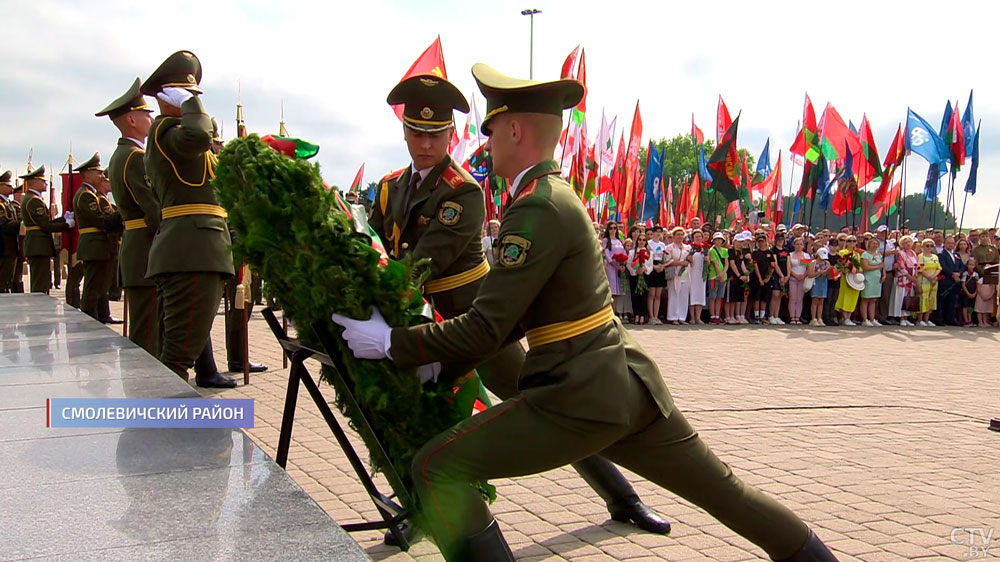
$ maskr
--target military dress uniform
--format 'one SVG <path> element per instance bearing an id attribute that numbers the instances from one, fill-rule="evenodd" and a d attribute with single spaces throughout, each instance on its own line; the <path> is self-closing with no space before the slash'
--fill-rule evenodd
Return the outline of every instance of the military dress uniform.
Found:
<path id="1" fill-rule="evenodd" d="M 72 227 L 62 217 L 52 220 L 50 207 L 44 203 L 42 194 L 24 186 L 28 189 L 22 201 L 22 221 L 25 227 L 24 254 L 28 259 L 30 280 L 30 293 L 48 293 L 51 287 L 52 278 L 51 271 L 51 262 L 56 253 L 52 233 L 68 231 Z M 45 169 L 43 165 L 36 170 L 20 177 L 26 181 L 44 179 Z"/>
<path id="2" fill-rule="evenodd" d="M 0 293 L 11 293 L 14 285 L 14 276 L 19 254 L 19 236 L 21 225 L 20 210 L 10 195 L 0 194 Z M 0 177 L 0 183 L 6 188 L 13 190 L 11 181 L 12 175 L 11 171 L 6 171 Z"/>
<path id="3" fill-rule="evenodd" d="M 114 274 L 112 257 L 117 252 L 110 239 L 111 233 L 118 232 L 124 227 L 121 216 L 113 210 L 110 201 L 91 184 L 84 182 L 74 197 L 73 206 L 80 235 L 77 246 L 77 258 L 83 263 L 84 275 L 81 302 L 81 311 L 97 320 L 102 320 L 99 308 L 102 298 L 106 298 Z M 75 170 L 79 172 L 101 169 L 99 155 L 96 155 Z"/>
<path id="4" fill-rule="evenodd" d="M 411 254 L 415 259 L 431 258 L 430 277 L 423 287 L 423 293 L 446 320 L 469 311 L 490 268 L 483 252 L 481 232 L 486 217 L 483 190 L 473 177 L 449 156 L 445 155 L 441 162 L 423 174 L 412 165 L 389 174 L 380 180 L 369 223 L 386 243 L 388 253 L 396 260 Z M 469 107 L 464 97 L 450 82 L 435 76 L 421 75 L 401 81 L 389 94 L 387 104 L 404 104 L 403 125 L 419 132 L 434 133 L 450 129 L 453 125 L 452 109 L 467 112 Z M 668 533 L 671 526 L 642 505 L 636 492 L 613 464 L 597 456 L 574 463 L 574 467 L 606 502 L 613 518 L 620 521 L 634 520 L 640 527 L 653 532 Z M 517 375 L 524 361 L 525 352 L 518 341 L 504 346 L 493 356 L 475 367 L 485 386 L 502 400 L 517 395 Z M 462 371 L 462 365 L 449 365 L 451 371 Z M 386 543 L 394 544 L 393 535 L 386 533 Z"/>
<path id="5" fill-rule="evenodd" d="M 530 347 L 519 374 L 519 394 L 462 422 L 429 441 L 417 454 L 413 463 L 414 484 L 430 528 L 447 560 L 514 560 L 486 504 L 471 482 L 540 473 L 598 453 L 688 500 L 763 549 L 776 560 L 836 560 L 801 520 L 774 500 L 741 482 L 706 446 L 677 409 L 657 367 L 614 315 L 610 290 L 591 220 L 573 189 L 561 178 L 559 165 L 552 159 L 530 167 L 515 178 L 512 196 L 501 221 L 497 266 L 486 276 L 470 312 L 442 323 L 392 329 L 390 347 L 384 353 L 403 369 L 456 358 L 485 358 L 506 342 L 525 336 Z M 562 108 L 574 106 L 583 96 L 583 86 L 572 80 L 540 83 L 512 79 L 478 63 L 472 71 L 487 100 L 487 115 L 481 128 L 489 134 L 490 120 L 504 112 L 561 114 Z M 344 336 L 352 343 L 350 324 Z"/>
<path id="6" fill-rule="evenodd" d="M 129 317 L 128 338 L 155 357 L 159 357 L 162 318 L 157 300 L 155 281 L 146 277 L 149 254 L 154 235 L 160 224 L 160 205 L 147 179 L 144 164 L 145 147 L 143 140 L 121 137 L 109 161 L 108 176 L 118 211 L 125 224 L 118 256 L 119 263 L 118 270 L 126 296 Z M 141 82 L 137 77 L 129 90 L 95 115 L 114 119 L 132 111 L 152 112 L 140 91 Z"/>
<path id="7" fill-rule="evenodd" d="M 182 118 L 159 114 L 150 128 L 144 160 L 146 174 L 161 205 L 161 222 L 151 244 L 146 276 L 155 281 L 163 316 L 161 362 L 184 378 L 205 346 L 221 300 L 223 280 L 234 274 L 230 237 L 226 221 L 227 212 L 218 204 L 211 182 L 214 176 L 216 160 L 210 151 L 212 140 L 212 122 L 196 95 L 181 103 Z M 163 88 L 179 87 L 196 93 L 201 74 L 201 64 L 192 52 L 181 51 L 168 58 L 143 84 L 140 92 L 154 96 Z"/>

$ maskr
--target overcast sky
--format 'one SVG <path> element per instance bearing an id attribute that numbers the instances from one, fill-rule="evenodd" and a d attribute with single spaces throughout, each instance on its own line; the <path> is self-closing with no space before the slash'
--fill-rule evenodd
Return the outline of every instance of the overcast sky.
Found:
<path id="1" fill-rule="evenodd" d="M 717 97 L 722 94 L 734 117 L 742 109 L 739 144 L 757 155 L 769 136 L 773 162 L 782 148 L 786 191 L 790 166 L 787 156 L 808 91 L 819 115 L 828 100 L 857 125 L 866 111 L 882 157 L 909 105 L 936 127 L 948 98 L 964 107 L 971 88 L 975 90 L 975 116 L 983 122 L 978 194 L 969 201 L 965 225 L 993 225 L 1000 200 L 1000 152 L 993 126 L 1000 114 L 1000 76 L 994 71 L 995 37 L 991 3 L 845 1 L 835 2 L 560 2 L 541 0 L 520 3 L 426 2 L 308 2 L 174 0 L 156 4 L 121 1 L 31 1 L 3 3 L 3 36 L 0 46 L 0 167 L 23 171 L 29 147 L 34 147 L 34 163 L 61 168 L 71 144 L 78 160 L 100 151 L 106 160 L 114 149 L 118 133 L 107 119 L 92 115 L 123 92 L 137 75 L 144 79 L 169 53 L 186 48 L 196 53 L 203 63 L 203 103 L 222 120 L 225 138 L 232 138 L 239 83 L 248 127 L 252 132 L 277 133 L 282 99 L 288 133 L 320 144 L 318 159 L 328 182 L 348 186 L 361 162 L 366 162 L 366 183 L 409 163 L 399 124 L 384 97 L 423 49 L 441 35 L 449 79 L 470 97 L 475 88 L 469 69 L 474 62 L 485 62 L 511 75 L 528 77 L 529 21 L 519 10 L 535 7 L 534 61 L 535 79 L 557 79 L 563 59 L 580 42 L 586 50 L 589 130 L 596 136 L 602 108 L 627 130 L 639 99 L 646 138 L 670 137 L 690 130 L 691 112 L 708 137 L 713 135 Z M 908 158 L 908 192 L 922 189 L 927 164 L 915 154 Z M 962 169 L 957 184 L 964 187 L 967 169 Z"/>

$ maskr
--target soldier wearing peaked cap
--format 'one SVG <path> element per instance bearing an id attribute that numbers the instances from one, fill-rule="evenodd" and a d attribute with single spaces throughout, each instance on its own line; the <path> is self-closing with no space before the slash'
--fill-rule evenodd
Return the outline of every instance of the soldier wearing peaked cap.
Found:
<path id="1" fill-rule="evenodd" d="M 108 164 L 108 178 L 117 208 L 124 225 L 118 257 L 119 265 L 117 269 L 126 297 L 129 320 L 127 337 L 155 357 L 159 357 L 162 320 L 154 281 L 146 278 L 147 263 L 153 237 L 160 223 L 160 205 L 147 179 L 144 163 L 145 143 L 152 121 L 152 110 L 140 91 L 142 81 L 137 77 L 128 90 L 94 116 L 108 116 L 121 135 Z"/>
<path id="2" fill-rule="evenodd" d="M 18 238 L 21 226 L 20 208 L 14 204 L 12 197 L 14 190 L 12 182 L 12 172 L 8 170 L 0 174 L 0 293 L 10 293 L 14 283 L 14 275 L 19 255 Z"/>
<path id="3" fill-rule="evenodd" d="M 403 104 L 404 135 L 413 164 L 383 178 L 377 192 L 370 222 L 387 244 L 389 252 L 397 259 L 405 255 L 431 259 L 431 276 L 424 286 L 424 292 L 444 318 L 452 318 L 469 310 L 490 268 L 483 253 L 481 234 L 486 215 L 482 189 L 470 174 L 448 156 L 447 149 L 453 133 L 453 109 L 466 113 L 469 107 L 463 95 L 449 82 L 436 76 L 420 75 L 403 80 L 390 92 L 387 101 L 390 105 Z M 634 522 L 643 529 L 658 533 L 668 533 L 671 525 L 643 505 L 633 488 L 612 463 L 596 456 L 574 463 L 574 467 L 605 501 L 614 520 Z M 524 362 L 525 354 L 519 342 L 504 345 L 493 357 L 475 367 L 486 387 L 503 400 L 517 395 L 517 376 Z M 461 371 L 460 365 L 447 365 L 446 371 Z M 385 533 L 386 544 L 396 544 L 391 534 Z"/>
<path id="4" fill-rule="evenodd" d="M 211 151 L 213 134 L 210 116 L 206 113 L 198 96 L 202 72 L 200 60 L 190 51 L 179 51 L 166 59 L 139 88 L 141 93 L 156 96 L 161 113 L 150 126 L 144 160 L 146 173 L 161 206 L 160 224 L 151 244 L 146 275 L 155 282 L 163 316 L 160 361 L 187 381 L 189 370 L 205 346 L 222 296 L 223 281 L 234 274 L 230 237 L 226 221 L 227 213 L 218 203 L 211 182 L 214 177 L 216 160 Z M 195 373 L 198 386 L 226 388 L 234 387 L 236 383 L 232 378 L 218 373 Z"/>
<path id="5" fill-rule="evenodd" d="M 102 297 L 106 297 L 114 275 L 112 258 L 117 249 L 111 243 L 110 234 L 121 230 L 125 227 L 121 217 L 114 209 L 106 196 L 110 186 L 105 180 L 99 154 L 95 154 L 91 159 L 77 167 L 76 171 L 81 173 L 83 183 L 73 199 L 73 207 L 80 234 L 76 253 L 84 268 L 83 288 L 80 308 L 86 314 L 97 320 L 102 320 L 99 308 Z"/>
<path id="6" fill-rule="evenodd" d="M 500 225 L 498 258 L 468 312 L 442 323 L 391 329 L 379 318 L 358 321 L 334 315 L 355 355 L 367 359 L 391 358 L 400 368 L 488 356 L 506 342 L 526 337 L 530 348 L 520 371 L 518 394 L 432 438 L 415 456 L 413 480 L 432 533 L 447 560 L 496 561 L 514 559 L 483 499 L 470 482 L 543 472 L 598 453 L 697 505 L 763 549 L 775 560 L 826 561 L 836 560 L 806 525 L 789 510 L 741 481 L 709 449 L 677 409 L 657 367 L 615 317 L 608 282 L 590 218 L 575 192 L 560 176 L 560 166 L 551 158 L 560 134 L 562 110 L 577 104 L 585 91 L 577 81 L 537 82 L 513 79 L 478 63 L 472 72 L 488 102 L 483 124 L 497 175 L 513 178 L 512 195 Z"/>
<path id="7" fill-rule="evenodd" d="M 52 283 L 51 266 L 52 258 L 56 256 L 56 252 L 52 234 L 69 230 L 75 225 L 72 214 L 68 214 L 63 218 L 52 219 L 51 208 L 44 203 L 43 194 L 46 189 L 45 167 L 41 166 L 36 170 L 19 177 L 24 180 L 26 193 L 22 201 L 22 221 L 25 227 L 24 254 L 28 258 L 30 281 L 30 292 L 48 293 Z"/>

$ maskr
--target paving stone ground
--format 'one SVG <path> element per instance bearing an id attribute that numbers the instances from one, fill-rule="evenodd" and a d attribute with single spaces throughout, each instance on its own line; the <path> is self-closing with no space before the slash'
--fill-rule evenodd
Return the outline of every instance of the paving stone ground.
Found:
<path id="1" fill-rule="evenodd" d="M 998 358 L 1000 331 L 971 329 L 755 327 L 662 327 L 634 329 L 637 339 L 657 361 L 677 404 L 709 445 L 745 481 L 777 497 L 811 525 L 842 561 L 962 560 L 1000 558 L 1000 488 L 996 485 L 1000 434 L 986 430 L 990 417 L 1000 417 Z M 565 468 L 529 477 L 496 481 L 499 498 L 492 508 L 518 560 L 632 560 L 755 560 L 765 558 L 763 552 L 687 502 L 626 472 L 644 500 L 674 523 L 670 537 L 651 535 L 609 520 L 604 504 L 571 469 Z M 375 511 L 304 389 L 300 391 L 288 472 L 340 524 L 376 517 Z M 267 373 L 253 376 L 251 385 L 210 394 L 256 399 L 257 426 L 248 433 L 273 456 L 277 442 L 287 379 L 279 348 L 257 311 L 250 322 L 250 356 L 271 366 Z M 405 553 L 382 545 L 381 532 L 354 532 L 353 537 L 376 561 L 441 560 L 435 545 L 423 539 Z M 212 331 L 218 363 L 225 366 L 224 329 L 221 313 Z M 990 550 L 983 554 L 984 536 L 992 539 Z M 121 316 L 121 303 L 113 303 L 114 315 Z"/>

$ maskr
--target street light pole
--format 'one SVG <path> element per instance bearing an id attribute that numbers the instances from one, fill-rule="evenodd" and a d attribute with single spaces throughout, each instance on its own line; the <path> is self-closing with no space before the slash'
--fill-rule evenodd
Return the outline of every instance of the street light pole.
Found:
<path id="1" fill-rule="evenodd" d="M 530 18 L 530 26 L 529 61 L 529 79 L 533 79 L 533 18 L 535 14 L 541 13 L 541 10 L 535 9 L 525 9 L 521 11 L 521 15 L 528 15 Z"/>

